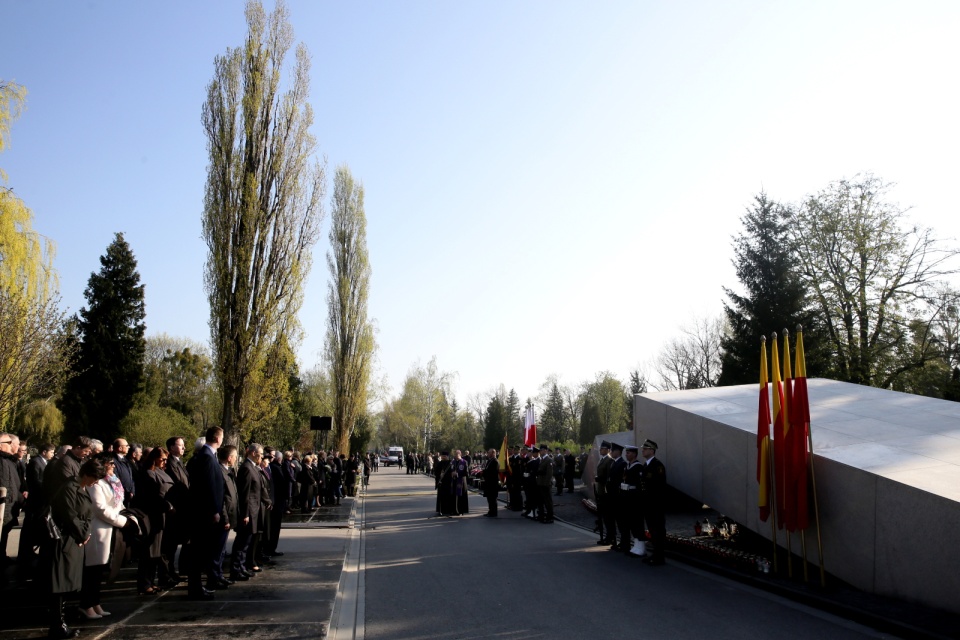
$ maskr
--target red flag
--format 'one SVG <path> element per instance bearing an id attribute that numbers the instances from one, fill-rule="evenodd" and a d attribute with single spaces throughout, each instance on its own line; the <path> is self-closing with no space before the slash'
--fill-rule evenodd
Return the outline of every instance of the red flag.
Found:
<path id="1" fill-rule="evenodd" d="M 789 332 L 784 329 L 783 340 L 783 404 L 782 408 L 783 420 L 783 455 L 782 459 L 783 469 L 782 473 L 779 477 L 783 479 L 783 487 L 778 494 L 778 502 L 784 527 L 789 531 L 795 531 L 796 511 L 796 497 L 794 489 L 795 481 L 794 459 L 792 453 L 790 437 L 791 427 L 791 417 L 790 408 L 793 403 L 793 376 L 791 368 Z M 777 438 L 781 437 L 778 433 Z"/>
<path id="2" fill-rule="evenodd" d="M 777 516 L 779 529 L 783 526 L 786 481 L 785 470 L 785 424 L 783 388 L 780 376 L 780 366 L 776 335 L 775 332 L 772 336 L 771 352 L 773 412 L 774 463 Z"/>
<path id="3" fill-rule="evenodd" d="M 770 486 L 771 476 L 770 459 L 771 453 L 770 444 L 770 403 L 767 360 L 766 355 L 766 344 L 764 339 L 761 346 L 759 403 L 758 412 L 757 453 L 757 478 L 759 485 L 759 494 L 758 498 L 759 514 L 761 521 L 767 521 L 770 511 Z"/>
<path id="4" fill-rule="evenodd" d="M 505 480 L 508 475 L 510 475 L 511 471 L 509 463 L 508 448 L 508 441 L 507 434 L 505 433 L 502 445 L 498 454 L 499 476 L 501 481 Z"/>
<path id="5" fill-rule="evenodd" d="M 788 531 L 805 530 L 809 526 L 808 479 L 809 462 L 808 441 L 808 434 L 810 419 L 802 330 L 798 328 L 796 341 L 795 366 L 795 376 L 793 386 L 793 397 L 790 407 L 790 429 L 787 435 L 787 445 L 792 484 L 791 491 L 794 497 L 792 521 L 788 521 Z M 795 528 L 790 528 L 791 523 Z"/>
<path id="6" fill-rule="evenodd" d="M 524 428 L 524 444 L 529 447 L 535 445 L 537 441 L 537 437 L 535 415 L 533 406 L 531 405 L 527 407 Z"/>

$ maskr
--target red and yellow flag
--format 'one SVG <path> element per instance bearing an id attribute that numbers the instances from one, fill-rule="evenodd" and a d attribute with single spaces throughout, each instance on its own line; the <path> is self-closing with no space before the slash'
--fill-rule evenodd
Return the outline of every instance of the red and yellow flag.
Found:
<path id="1" fill-rule="evenodd" d="M 772 336 L 771 355 L 772 379 L 773 413 L 774 467 L 778 528 L 783 528 L 785 477 L 784 473 L 785 467 L 785 405 L 780 370 L 779 354 L 775 332 Z"/>
<path id="2" fill-rule="evenodd" d="M 795 377 L 793 383 L 793 397 L 789 406 L 790 412 L 790 429 L 787 435 L 788 464 L 790 471 L 790 485 L 789 490 L 793 497 L 790 513 L 786 525 L 789 531 L 805 530 L 809 525 L 808 482 L 809 459 L 808 444 L 808 434 L 810 419 L 802 330 L 798 328 L 796 341 L 795 366 Z"/>
<path id="3" fill-rule="evenodd" d="M 758 498 L 759 514 L 761 521 L 766 521 L 770 513 L 771 477 L 770 421 L 770 401 L 765 338 L 761 345 L 759 401 L 758 414 L 757 447 L 757 478 L 759 485 L 759 494 Z"/>

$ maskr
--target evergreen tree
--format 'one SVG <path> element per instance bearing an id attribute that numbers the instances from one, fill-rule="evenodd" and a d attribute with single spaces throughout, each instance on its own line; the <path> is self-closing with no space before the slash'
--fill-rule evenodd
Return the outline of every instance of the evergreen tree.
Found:
<path id="1" fill-rule="evenodd" d="M 565 422 L 564 399 L 556 382 L 554 382 L 547 397 L 546 404 L 538 419 L 538 430 L 543 441 L 562 442 L 566 440 L 568 436 Z"/>
<path id="2" fill-rule="evenodd" d="M 502 444 L 504 435 L 507 431 L 507 426 L 509 422 L 508 407 L 504 403 L 499 394 L 495 394 L 489 402 L 484 415 L 484 436 L 483 440 L 485 449 L 494 448 L 499 448 Z"/>
<path id="3" fill-rule="evenodd" d="M 80 310 L 76 324 L 79 342 L 77 355 L 73 363 L 74 375 L 68 382 L 61 401 L 66 420 L 67 435 L 87 435 L 107 442 L 120 434 L 120 422 L 133 407 L 135 395 L 142 390 L 145 347 L 145 326 L 144 287 L 141 283 L 135 258 L 122 233 L 118 233 L 101 259 L 101 270 L 91 275 L 84 293 L 88 306 Z"/>
<path id="4" fill-rule="evenodd" d="M 596 436 L 602 434 L 604 431 L 600 408 L 597 405 L 591 398 L 587 397 L 584 401 L 580 425 L 579 443 L 585 445 L 592 444 Z"/>
<path id="5" fill-rule="evenodd" d="M 721 341 L 723 353 L 721 374 L 717 383 L 721 386 L 752 383 L 759 381 L 759 358 L 761 335 L 770 339 L 771 332 L 781 333 L 784 328 L 794 332 L 797 325 L 803 325 L 808 376 L 815 376 L 824 369 L 819 354 L 815 316 L 808 304 L 804 286 L 797 276 L 797 269 L 791 253 L 788 232 L 791 216 L 789 210 L 770 200 L 762 191 L 755 199 L 755 203 L 741 219 L 744 229 L 734 240 L 734 267 L 745 294 L 740 295 L 726 287 L 724 291 L 730 302 L 723 305 L 730 331 Z"/>

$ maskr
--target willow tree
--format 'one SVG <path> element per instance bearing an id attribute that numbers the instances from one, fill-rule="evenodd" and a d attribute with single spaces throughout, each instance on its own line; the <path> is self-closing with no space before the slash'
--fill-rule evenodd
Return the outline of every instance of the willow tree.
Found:
<path id="1" fill-rule="evenodd" d="M 7 175 L 0 168 L 0 426 L 7 423 L 18 406 L 36 395 L 51 396 L 59 386 L 64 370 L 69 344 L 62 328 L 64 318 L 58 307 L 57 278 L 52 264 L 54 244 L 33 230 L 33 213 L 7 184 Z M 0 152 L 8 145 L 11 126 L 22 111 L 26 93 L 23 87 L 14 83 L 0 81 Z"/>
<path id="2" fill-rule="evenodd" d="M 297 45 L 288 92 L 280 93 L 284 60 L 294 40 L 286 5 L 278 1 L 273 14 L 266 15 L 260 2 L 248 2 L 246 9 L 248 32 L 245 44 L 215 58 L 215 69 L 201 117 L 208 139 L 209 164 L 203 215 L 203 235 L 209 249 L 204 279 L 210 305 L 210 324 L 216 376 L 222 390 L 222 425 L 229 439 L 236 440 L 241 430 L 245 389 L 249 388 L 251 373 L 266 360 L 265 355 L 281 335 L 297 335 L 296 315 L 302 303 L 303 284 L 311 266 L 311 249 L 319 236 L 325 180 L 324 165 L 314 157 L 318 144 L 309 131 L 314 115 L 308 102 L 310 58 L 304 44 Z"/>
<path id="3" fill-rule="evenodd" d="M 332 201 L 330 238 L 331 248 L 327 256 L 330 278 L 328 301 L 328 323 L 325 349 L 333 390 L 333 416 L 337 442 L 341 451 L 349 452 L 350 437 L 357 422 L 366 412 L 366 399 L 375 344 L 373 327 L 368 318 L 368 294 L 371 271 L 368 259 L 363 185 L 356 183 L 347 167 L 341 165 L 336 171 Z"/>

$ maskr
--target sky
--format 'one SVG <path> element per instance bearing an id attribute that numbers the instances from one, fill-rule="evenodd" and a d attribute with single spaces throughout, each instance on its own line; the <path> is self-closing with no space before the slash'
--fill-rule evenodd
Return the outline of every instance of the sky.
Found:
<path id="1" fill-rule="evenodd" d="M 369 307 L 377 328 L 377 372 L 398 393 L 410 368 L 434 358 L 440 371 L 451 373 L 459 403 L 502 386 L 532 398 L 550 374 L 573 386 L 608 370 L 626 383 L 631 369 L 647 369 L 661 348 L 697 319 L 722 314 L 725 287 L 737 289 L 730 245 L 746 209 L 760 191 L 783 203 L 797 202 L 838 180 L 869 172 L 895 184 L 889 198 L 952 247 L 960 236 L 955 179 L 960 173 L 959 3 L 952 1 L 616 2 L 336 2 L 292 0 L 288 3 L 295 36 L 311 53 L 312 130 L 327 161 L 329 181 L 342 163 L 364 184 L 371 280 Z M 16 194 L 34 211 L 34 228 L 54 241 L 63 307 L 71 314 L 83 307 L 86 283 L 116 232 L 122 232 L 135 254 L 146 291 L 147 331 L 209 343 L 209 309 L 202 283 L 206 249 L 200 233 L 208 156 L 200 113 L 216 56 L 243 43 L 246 31 L 242 2 L 234 0 L 139 2 L 1 0 L 0 78 L 27 87 L 27 106 L 0 161 Z M 318 365 L 325 332 L 329 212 L 314 257 L 300 318 L 306 334 L 298 353 L 303 370 Z"/>

